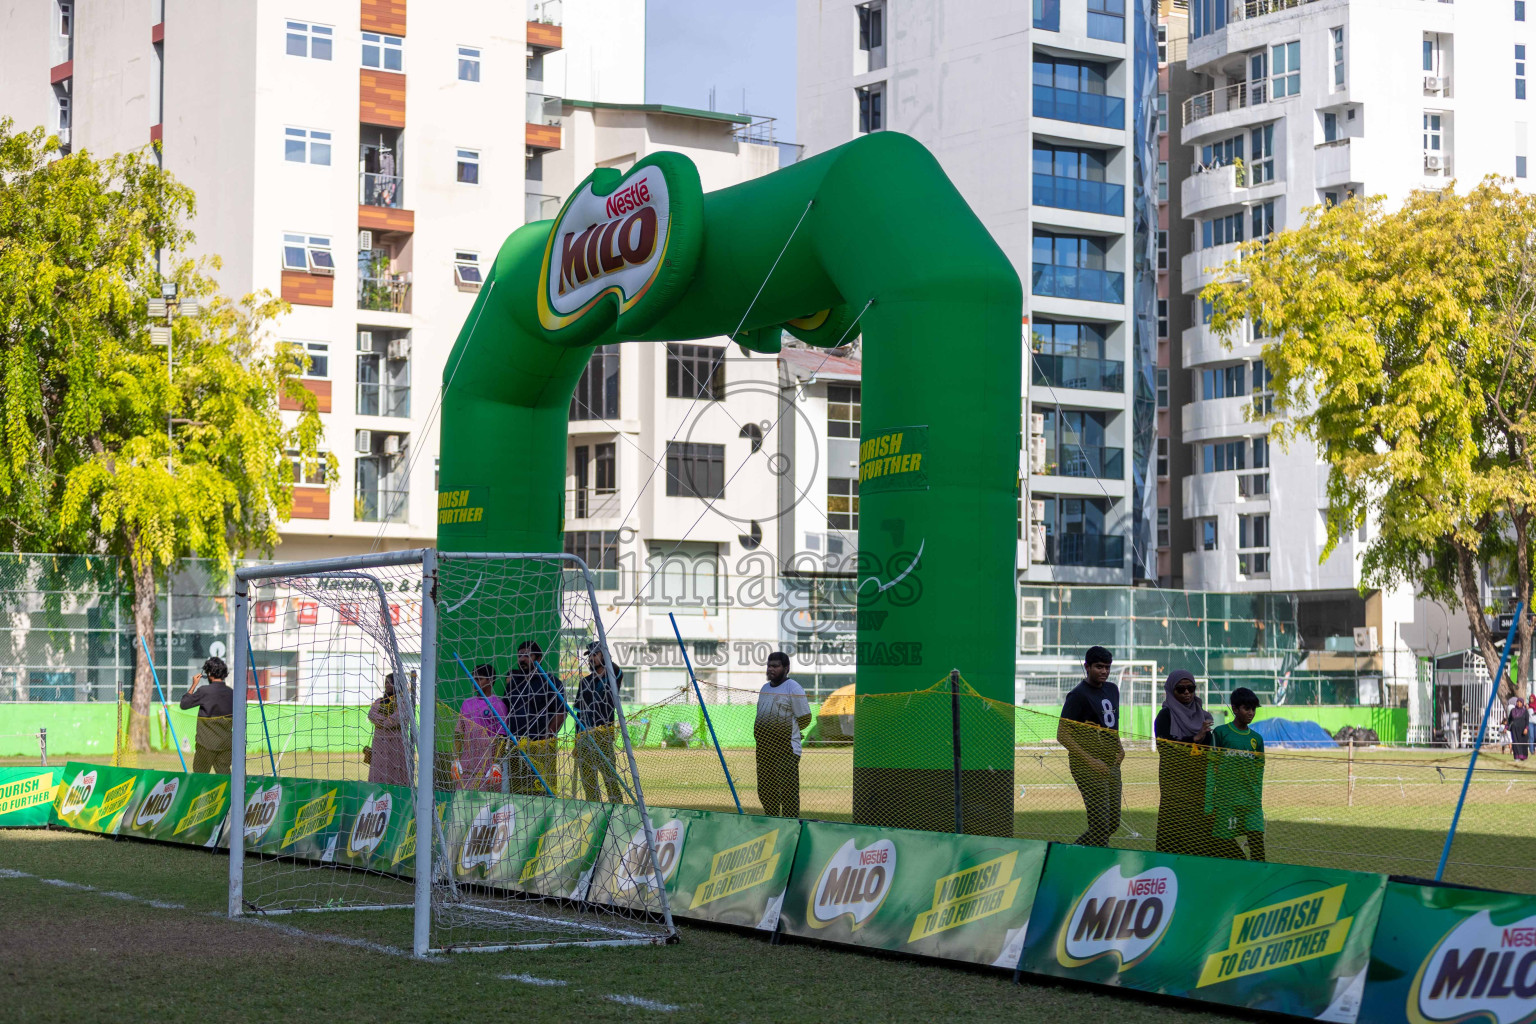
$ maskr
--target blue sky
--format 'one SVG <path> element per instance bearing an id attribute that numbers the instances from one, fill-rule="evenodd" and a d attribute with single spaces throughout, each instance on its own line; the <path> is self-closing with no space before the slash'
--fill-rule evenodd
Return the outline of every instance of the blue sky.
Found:
<path id="1" fill-rule="evenodd" d="M 781 141 L 795 141 L 795 0 L 647 0 L 646 102 L 708 109 L 712 85 L 716 91 L 715 110 L 741 112 L 744 89 L 747 113 L 778 118 L 776 137 Z"/>

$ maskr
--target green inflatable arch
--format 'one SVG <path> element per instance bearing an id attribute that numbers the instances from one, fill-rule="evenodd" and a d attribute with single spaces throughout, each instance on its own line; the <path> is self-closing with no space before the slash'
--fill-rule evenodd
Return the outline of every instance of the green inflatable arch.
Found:
<path id="1" fill-rule="evenodd" d="M 1016 535 L 1021 413 L 1022 286 L 1011 264 L 928 151 L 908 136 L 880 132 L 741 185 L 704 195 L 694 165 L 680 154 L 654 154 L 624 173 L 600 168 L 569 199 L 556 220 L 522 226 L 506 239 L 446 363 L 442 403 L 438 546 L 442 551 L 562 551 L 568 408 L 577 381 L 596 344 L 727 337 L 758 351 L 777 351 L 780 326 L 811 345 L 834 346 L 857 329 L 864 335 L 857 692 L 861 695 L 926 690 L 956 668 L 981 695 L 1011 705 L 1014 683 Z M 941 830 L 953 829 L 952 731 L 947 699 L 859 703 L 855 725 L 854 816 L 859 822 Z M 962 719 L 962 784 L 967 832 L 1012 835 L 1013 720 L 968 700 Z M 448 660 L 438 679 L 465 681 Z"/>

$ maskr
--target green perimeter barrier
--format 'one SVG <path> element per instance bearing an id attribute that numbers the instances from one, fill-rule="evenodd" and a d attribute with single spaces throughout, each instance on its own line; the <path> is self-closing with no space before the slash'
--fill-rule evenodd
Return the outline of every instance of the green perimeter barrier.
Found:
<path id="1" fill-rule="evenodd" d="M 1406 1019 L 1416 1024 L 1484 1019 L 1491 1024 L 1526 1024 L 1536 1019 L 1536 897 L 1393 882 L 1378 874 L 687 810 L 652 807 L 659 868 L 677 916 L 854 945 L 1019 969 L 1031 973 L 1346 1024 Z M 603 804 L 573 820 L 546 822 L 517 850 L 495 843 L 499 815 L 548 815 L 545 798 L 468 792 L 439 793 L 439 813 L 459 802 L 450 819 L 463 822 L 448 839 L 455 873 L 463 881 L 605 903 L 638 901 L 615 881 L 623 875 L 649 876 L 639 835 L 612 832 Z M 411 876 L 415 859 L 408 790 L 358 782 L 251 778 L 243 818 L 247 848 Z M 73 763 L 45 771 L 62 780 L 50 809 L 54 824 L 86 831 L 203 846 L 220 845 L 228 807 L 228 778 Z"/>
<path id="2" fill-rule="evenodd" d="M 0 828 L 15 827 L 39 827 L 48 825 L 56 790 L 64 770 L 62 766 L 42 767 L 25 767 L 0 767 Z"/>

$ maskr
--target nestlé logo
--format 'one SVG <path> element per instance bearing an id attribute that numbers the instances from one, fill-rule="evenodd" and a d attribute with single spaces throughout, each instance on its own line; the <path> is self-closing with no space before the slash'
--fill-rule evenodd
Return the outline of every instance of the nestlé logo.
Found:
<path id="1" fill-rule="evenodd" d="M 853 920 L 852 929 L 857 930 L 875 914 L 890 891 L 896 870 L 897 850 L 892 840 L 881 840 L 866 848 L 860 850 L 850 838 L 826 863 L 811 894 L 809 906 L 809 923 L 814 927 L 826 927 L 845 914 Z"/>
<path id="2" fill-rule="evenodd" d="M 381 792 L 368 796 L 357 815 L 348 840 L 348 853 L 353 856 L 369 855 L 378 847 L 388 827 L 392 808 L 392 800 L 390 794 Z"/>
<path id="3" fill-rule="evenodd" d="M 246 843 L 259 842 L 276 820 L 278 808 L 281 800 L 281 790 L 275 782 L 271 787 L 258 789 L 248 800 L 245 806 L 243 831 Z"/>
<path id="4" fill-rule="evenodd" d="M 1155 948 L 1171 922 L 1177 899 L 1178 879 L 1171 868 L 1158 866 L 1129 878 L 1124 877 L 1117 863 L 1101 874 L 1079 898 L 1059 935 L 1057 947 L 1058 961 L 1065 967 L 1079 967 L 1105 956 L 1116 956 L 1120 962 L 1119 972 L 1132 967 Z"/>
<path id="5" fill-rule="evenodd" d="M 488 872 L 496 867 L 505 855 L 515 820 L 515 811 L 513 805 L 508 804 L 498 807 L 488 805 L 480 809 L 466 832 L 459 854 L 459 873 L 466 873 L 477 867 L 484 867 Z"/>
<path id="6" fill-rule="evenodd" d="M 1499 1024 L 1514 1024 L 1536 1014 L 1536 915 L 1505 925 L 1494 924 L 1487 908 L 1461 922 L 1441 940 L 1420 968 L 1409 991 L 1406 1016 L 1416 1023 L 1464 1020 L 1480 1015 Z"/>
<path id="7" fill-rule="evenodd" d="M 154 827 L 165 817 L 173 803 L 179 790 L 180 777 L 165 778 L 153 787 L 141 803 L 134 815 L 132 823 L 133 827 L 139 829 Z"/>
<path id="8" fill-rule="evenodd" d="M 629 839 L 615 874 L 614 887 L 616 894 L 627 896 L 632 894 L 641 886 L 651 886 L 658 871 L 664 885 L 670 881 L 677 868 L 682 839 L 686 827 L 681 820 L 674 818 L 654 828 L 657 855 L 651 857 L 643 828 L 636 828 Z"/>

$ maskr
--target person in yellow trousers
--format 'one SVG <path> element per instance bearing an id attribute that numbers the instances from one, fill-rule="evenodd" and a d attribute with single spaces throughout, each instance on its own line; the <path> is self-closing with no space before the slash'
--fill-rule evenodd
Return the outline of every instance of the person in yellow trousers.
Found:
<path id="1" fill-rule="evenodd" d="M 595 641 L 587 649 L 590 672 L 579 681 L 575 710 L 581 724 L 575 739 L 577 770 L 583 793 L 588 801 L 596 802 L 601 799 L 600 785 L 610 803 L 623 803 L 624 793 L 615 756 L 616 720 L 616 704 L 607 679 L 607 664 L 603 648 Z M 623 670 L 615 666 L 613 670 L 615 690 L 622 686 Z"/>
<path id="2" fill-rule="evenodd" d="M 190 687 L 179 703 L 183 710 L 199 708 L 192 771 L 227 774 L 231 771 L 233 690 L 227 685 L 228 667 L 220 657 L 210 657 L 205 662 L 201 673 L 195 676 Z M 199 686 L 204 679 L 207 686 Z"/>

